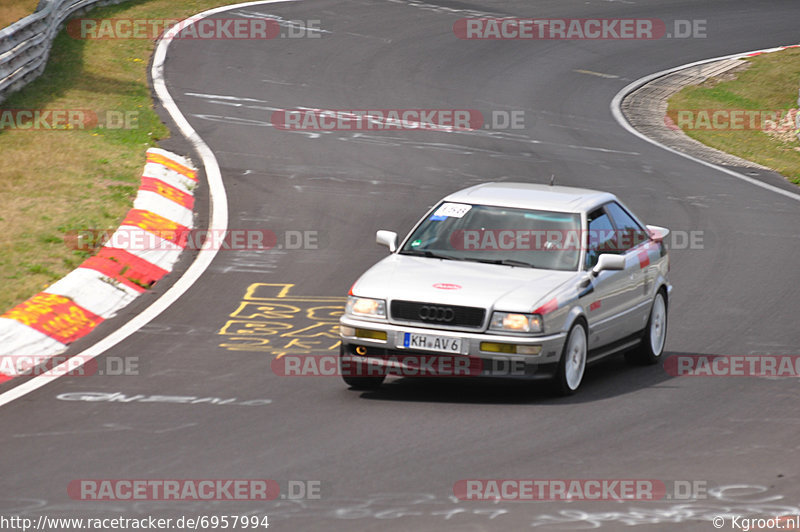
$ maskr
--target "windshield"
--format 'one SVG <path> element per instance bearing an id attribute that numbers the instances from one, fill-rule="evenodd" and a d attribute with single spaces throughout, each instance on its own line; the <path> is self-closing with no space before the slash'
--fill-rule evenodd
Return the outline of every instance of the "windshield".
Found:
<path id="1" fill-rule="evenodd" d="M 441 204 L 416 228 L 399 253 L 437 258 L 483 262 L 535 268 L 577 271 L 581 246 L 580 237 L 580 214 L 445 202 Z"/>

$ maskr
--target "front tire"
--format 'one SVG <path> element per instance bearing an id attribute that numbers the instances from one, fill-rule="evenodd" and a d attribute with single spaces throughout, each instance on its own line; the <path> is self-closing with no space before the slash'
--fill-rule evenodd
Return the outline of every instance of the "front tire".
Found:
<path id="1" fill-rule="evenodd" d="M 661 358 L 663 352 L 666 339 L 667 325 L 667 304 L 665 295 L 663 290 L 659 290 L 654 299 L 645 332 L 640 344 L 635 350 L 626 353 L 626 359 L 628 362 L 640 365 L 651 365 L 657 363 Z"/>
<path id="2" fill-rule="evenodd" d="M 554 390 L 558 395 L 566 396 L 574 394 L 578 389 L 582 381 L 585 372 L 587 357 L 588 345 L 586 327 L 583 321 L 578 321 L 572 327 L 569 332 L 563 348 L 557 371 L 553 381 Z"/>
<path id="3" fill-rule="evenodd" d="M 373 390 L 381 386 L 384 380 L 384 377 L 351 377 L 342 375 L 342 377 L 345 383 L 355 390 Z"/>

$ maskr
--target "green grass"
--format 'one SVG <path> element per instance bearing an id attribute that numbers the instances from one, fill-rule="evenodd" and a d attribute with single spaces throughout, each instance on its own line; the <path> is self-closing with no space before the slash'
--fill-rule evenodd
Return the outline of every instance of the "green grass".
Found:
<path id="1" fill-rule="evenodd" d="M 735 79 L 722 81 L 715 79 L 709 80 L 700 85 L 687 87 L 669 99 L 668 115 L 677 124 L 679 110 L 709 110 L 713 109 L 774 111 L 796 109 L 800 79 L 800 49 L 789 49 L 746 59 L 749 64 L 747 69 L 737 73 Z M 800 145 L 795 132 L 788 131 L 781 134 L 771 134 L 758 129 L 732 129 L 691 128 L 683 127 L 684 132 L 691 137 L 707 145 L 771 168 L 785 176 L 793 183 L 800 184 Z"/>
<path id="2" fill-rule="evenodd" d="M 152 39 L 119 39 L 79 40 L 62 31 L 55 40 L 46 70 L 42 76 L 0 105 L 0 110 L 23 109 L 89 109 L 103 117 L 107 111 L 138 113 L 138 126 L 131 129 L 94 128 L 53 131 L 0 130 L 0 151 L 3 163 L 0 168 L 0 278 L 4 288 L 0 293 L 0 313 L 37 293 L 79 265 L 88 255 L 85 251 L 72 249 L 64 240 L 69 231 L 87 229 L 115 229 L 132 204 L 143 166 L 145 150 L 170 134 L 153 109 L 147 78 L 147 65 L 155 43 Z M 81 16 L 91 18 L 162 19 L 184 18 L 224 2 L 220 0 L 132 0 L 121 4 L 95 9 Z M 10 1 L 17 7 L 32 11 L 37 2 Z M 4 0 L 0 15 L 11 12 L 11 4 Z"/>
<path id="3" fill-rule="evenodd" d="M 39 0 L 2 0 L 2 5 L 0 5 L 0 29 L 1 29 L 17 21 L 34 12 L 38 4 Z"/>

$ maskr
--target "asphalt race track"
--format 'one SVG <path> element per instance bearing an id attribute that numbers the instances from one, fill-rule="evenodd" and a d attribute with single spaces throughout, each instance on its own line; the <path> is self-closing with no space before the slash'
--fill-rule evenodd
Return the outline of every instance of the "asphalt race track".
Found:
<path id="1" fill-rule="evenodd" d="M 195 286 L 155 320 L 98 359 L 137 362 L 136 375 L 70 376 L 61 378 L 0 409 L 0 515 L 64 517 L 266 515 L 276 530 L 559 530 L 576 529 L 692 531 L 714 530 L 714 515 L 800 515 L 798 379 L 671 377 L 662 366 L 630 367 L 619 356 L 591 367 L 577 396 L 555 399 L 533 383 L 395 379 L 369 394 L 348 389 L 338 377 L 281 377 L 270 366 L 280 352 L 335 353 L 335 315 L 355 278 L 386 252 L 373 243 L 377 228 L 405 233 L 429 206 L 450 191 L 490 180 L 546 182 L 553 173 L 558 183 L 614 192 L 648 223 L 703 235 L 702 247 L 672 250 L 670 318 L 666 355 L 800 355 L 798 256 L 800 203 L 664 151 L 629 134 L 614 121 L 608 104 L 623 86 L 648 74 L 701 59 L 799 42 L 797 1 L 499 0 L 408 2 L 404 0 L 308 0 L 243 7 L 215 17 L 279 17 L 283 20 L 320 21 L 319 38 L 278 38 L 270 40 L 178 40 L 169 47 L 165 80 L 179 108 L 218 158 L 227 191 L 230 229 L 273 231 L 281 250 L 222 250 Z M 479 14 L 540 18 L 636 18 L 707 21 L 707 38 L 640 40 L 459 40 L 453 33 L 454 21 Z M 484 113 L 524 111 L 524 129 L 463 131 L 290 132 L 271 127 L 271 112 L 300 107 L 328 109 L 477 109 Z M 298 481 L 319 482 L 319 498 L 262 502 L 84 501 L 68 496 L 67 487 L 76 479 L 252 479 L 274 479 L 286 491 Z M 461 479 L 656 479 L 668 485 L 695 483 L 707 490 L 687 500 L 494 502 L 457 500 L 452 487 Z M 120 325 L 155 299 L 155 293 L 101 329 L 99 336 Z M 188 154 L 188 145 L 176 135 L 164 146 Z M 96 335 L 72 347 L 73 354 L 97 340 Z M 209 188 L 197 191 L 203 206 Z"/>

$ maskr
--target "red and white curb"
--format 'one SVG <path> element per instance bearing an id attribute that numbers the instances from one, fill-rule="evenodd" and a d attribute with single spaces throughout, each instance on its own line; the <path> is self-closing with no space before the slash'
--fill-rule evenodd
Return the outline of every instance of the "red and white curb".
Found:
<path id="1" fill-rule="evenodd" d="M 744 57 L 753 57 L 761 55 L 766 53 L 770 53 L 778 51 L 800 47 L 800 44 L 796 44 L 794 45 L 782 46 L 770 49 L 762 50 L 744 54 Z"/>
<path id="2" fill-rule="evenodd" d="M 134 204 L 106 245 L 75 270 L 46 289 L 0 316 L 0 383 L 28 373 L 31 368 L 66 350 L 69 344 L 89 334 L 97 325 L 110 318 L 170 272 L 185 247 L 185 236 L 193 226 L 194 189 L 197 185 L 197 170 L 188 159 L 157 148 L 147 150 L 147 160 Z M 124 246 L 126 242 L 154 242 L 158 245 Z"/>

